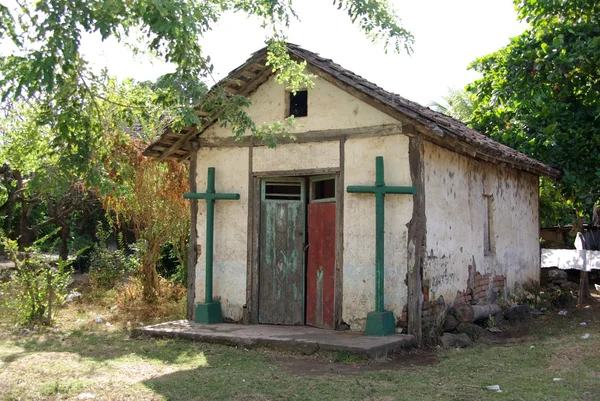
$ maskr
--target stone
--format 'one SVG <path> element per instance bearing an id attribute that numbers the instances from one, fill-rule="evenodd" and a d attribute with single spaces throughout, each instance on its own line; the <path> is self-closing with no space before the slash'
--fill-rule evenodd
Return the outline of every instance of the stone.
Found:
<path id="1" fill-rule="evenodd" d="M 132 338 L 143 336 L 176 338 L 197 341 L 205 343 L 214 343 L 247 348 L 258 347 L 265 347 L 307 354 L 324 351 L 340 352 L 372 358 L 381 358 L 408 349 L 417 347 L 417 342 L 415 336 L 408 334 L 396 334 L 389 336 L 368 337 L 358 332 L 344 332 L 320 329 L 308 326 L 251 325 L 229 324 L 224 323 L 210 325 L 198 324 L 185 320 L 167 322 L 141 328 L 134 328 L 131 334 Z"/>
<path id="2" fill-rule="evenodd" d="M 530 320 L 531 318 L 529 311 L 529 305 L 516 305 L 504 312 L 504 318 L 509 321 L 513 322 L 517 322 L 521 321 L 525 322 Z"/>
<path id="3" fill-rule="evenodd" d="M 67 296 L 65 300 L 66 304 L 67 303 L 77 300 L 81 300 L 82 295 L 80 292 L 76 291 L 71 291 Z"/>
<path id="4" fill-rule="evenodd" d="M 553 269 L 548 272 L 548 277 L 552 279 L 567 279 L 568 276 L 566 272 L 562 270 L 558 269 Z"/>
<path id="5" fill-rule="evenodd" d="M 464 305 L 459 305 L 454 308 L 454 314 L 458 321 L 461 322 L 472 322 L 473 320 L 473 310 L 471 306 L 470 305 L 466 305 L 462 304 Z"/>
<path id="6" fill-rule="evenodd" d="M 448 333 L 447 332 L 438 338 L 444 348 L 452 348 L 456 347 L 461 348 L 467 347 L 471 345 L 472 341 L 467 334 L 463 333 L 456 334 Z"/>
<path id="7" fill-rule="evenodd" d="M 459 323 L 457 319 L 452 315 L 448 315 L 446 318 L 444 325 L 444 331 L 452 331 L 457 327 Z"/>
<path id="8" fill-rule="evenodd" d="M 459 323 L 455 329 L 460 333 L 465 333 L 474 341 L 486 334 L 485 329 L 480 326 L 476 324 L 468 323 Z"/>

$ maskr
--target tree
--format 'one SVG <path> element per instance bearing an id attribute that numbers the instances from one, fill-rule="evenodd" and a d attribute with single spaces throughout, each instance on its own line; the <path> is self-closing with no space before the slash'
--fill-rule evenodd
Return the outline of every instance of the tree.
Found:
<path id="1" fill-rule="evenodd" d="M 448 94 L 442 97 L 444 103 L 435 102 L 431 102 L 430 105 L 434 110 L 452 117 L 466 123 L 471 119 L 473 112 L 476 98 L 470 93 L 462 89 L 448 88 Z"/>
<path id="2" fill-rule="evenodd" d="M 496 139 L 561 170 L 563 174 L 556 187 L 573 208 L 579 220 L 591 214 L 593 204 L 597 202 L 600 192 L 600 62 L 600 3 L 590 0 L 515 0 L 520 19 L 530 23 L 530 28 L 518 37 L 513 38 L 508 46 L 475 61 L 470 67 L 484 75 L 467 88 L 478 98 L 471 123 L 476 127 Z"/>
<path id="3" fill-rule="evenodd" d="M 218 114 L 221 122 L 228 124 L 237 136 L 249 131 L 257 136 L 274 130 L 269 127 L 257 128 L 242 108 L 250 102 L 244 97 L 225 93 L 223 88 L 209 92 L 203 80 L 211 76 L 213 65 L 199 43 L 203 35 L 228 11 L 240 12 L 259 17 L 264 27 L 270 30 L 269 49 L 269 62 L 274 71 L 279 71 L 279 79 L 286 82 L 292 89 L 310 84 L 310 75 L 305 73 L 305 65 L 291 61 L 283 45 L 284 31 L 291 19 L 296 17 L 291 0 L 117 0 L 111 1 L 91 0 L 74 2 L 70 0 L 21 0 L 13 10 L 0 4 L 0 37 L 9 40 L 18 50 L 15 55 L 0 57 L 0 92 L 3 101 L 7 99 L 36 98 L 46 111 L 40 121 L 54 127 L 54 144 L 60 151 L 60 156 L 70 163 L 76 174 L 88 173 L 95 166 L 86 161 L 99 158 L 106 120 L 101 112 L 106 93 L 102 77 L 93 74 L 79 51 L 82 34 L 99 33 L 103 39 L 114 38 L 124 42 L 130 34 L 141 33 L 137 48 L 147 50 L 163 60 L 175 64 L 175 72 L 163 76 L 157 81 L 151 102 L 163 108 L 163 115 L 174 130 L 203 123 L 196 110 Z M 334 0 L 333 4 L 343 11 L 370 37 L 397 51 L 404 47 L 409 52 L 413 37 L 402 26 L 398 16 L 385 0 Z M 122 102 L 133 107 L 140 107 L 133 98 L 133 104 Z"/>
<path id="4" fill-rule="evenodd" d="M 136 237 L 144 299 L 150 302 L 156 301 L 160 291 L 156 265 L 161 256 L 161 247 L 167 244 L 172 244 L 181 263 L 187 260 L 185 243 L 189 232 L 189 204 L 182 195 L 189 190 L 189 172 L 187 166 L 173 161 L 162 162 L 142 156 L 141 154 L 147 143 L 132 138 L 129 143 L 129 152 L 120 151 L 119 157 L 121 163 L 127 163 L 135 172 L 133 178 L 123 183 L 131 187 L 121 195 L 117 193 L 108 193 L 102 197 L 105 210 L 113 212 L 117 218 L 131 220 Z"/>
<path id="5" fill-rule="evenodd" d="M 4 220 L 4 232 L 17 239 L 20 251 L 30 246 L 33 239 L 37 232 L 47 226 L 55 225 L 61 228 L 60 258 L 67 260 L 70 230 L 68 219 L 72 212 L 83 209 L 95 198 L 76 178 L 68 174 L 58 163 L 58 158 L 51 151 L 51 130 L 36 123 L 40 110 L 34 106 L 11 103 L 4 108 L 3 117 L 0 123 L 0 138 L 2 142 L 0 149 L 0 176 L 3 181 L 0 185 L 3 201 L 0 206 Z M 32 215 L 35 208 L 44 210 L 35 219 Z M 17 213 L 19 222 L 15 229 L 13 221 Z"/>

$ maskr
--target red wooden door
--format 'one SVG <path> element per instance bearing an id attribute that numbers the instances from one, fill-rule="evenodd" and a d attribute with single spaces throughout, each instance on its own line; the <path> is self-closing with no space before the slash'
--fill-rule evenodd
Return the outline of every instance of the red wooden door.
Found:
<path id="1" fill-rule="evenodd" d="M 306 280 L 306 324 L 312 326 L 323 328 L 334 329 L 334 299 L 335 277 L 335 241 L 336 237 L 335 226 L 336 206 L 335 202 L 324 202 L 322 203 L 309 203 L 308 208 L 307 228 L 309 244 Z"/>

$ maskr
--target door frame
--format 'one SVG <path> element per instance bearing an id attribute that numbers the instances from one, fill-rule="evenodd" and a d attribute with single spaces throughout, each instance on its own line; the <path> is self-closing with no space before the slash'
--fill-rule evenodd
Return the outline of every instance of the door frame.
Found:
<path id="1" fill-rule="evenodd" d="M 309 186 L 305 177 L 298 176 L 296 177 L 287 176 L 285 177 L 262 177 L 260 180 L 260 195 L 259 210 L 262 211 L 262 206 L 263 202 L 272 202 L 280 204 L 294 204 L 301 203 L 303 210 L 302 226 L 301 265 L 301 274 L 302 278 L 301 289 L 302 296 L 301 307 L 301 324 L 306 325 L 306 275 L 307 257 L 305 248 L 307 240 L 307 207 Z M 272 183 L 277 184 L 300 184 L 300 200 L 276 199 L 271 200 L 267 198 L 267 193 L 266 189 L 267 185 Z M 263 216 L 260 217 L 257 235 L 259 239 L 259 251 L 260 251 L 262 227 L 261 226 Z M 259 299 L 259 304 L 256 310 L 257 314 L 257 319 L 260 324 L 260 293 L 256 292 Z M 258 275 L 260 277 L 260 258 L 259 256 Z M 257 284 L 260 292 L 260 280 Z M 273 323 L 277 325 L 282 323 Z"/>
<path id="2" fill-rule="evenodd" d="M 251 185 L 249 189 L 248 226 L 248 256 L 246 290 L 246 309 L 244 313 L 244 322 L 248 324 L 258 324 L 259 292 L 260 238 L 261 207 L 263 179 L 268 178 L 274 178 L 324 176 L 334 176 L 336 180 L 336 251 L 334 309 L 334 322 L 336 330 L 342 320 L 343 272 L 343 206 L 344 192 L 343 171 L 339 168 L 322 168 L 318 169 L 252 172 L 249 178 Z M 309 193 L 310 180 L 307 180 L 306 192 Z"/>

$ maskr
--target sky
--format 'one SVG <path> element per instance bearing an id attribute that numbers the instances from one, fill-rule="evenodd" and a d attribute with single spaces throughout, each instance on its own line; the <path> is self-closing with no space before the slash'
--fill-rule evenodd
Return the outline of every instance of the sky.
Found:
<path id="1" fill-rule="evenodd" d="M 512 0 L 389 0 L 399 13 L 405 26 L 415 37 L 414 51 L 413 55 L 386 53 L 382 45 L 372 43 L 350 20 L 346 14 L 333 6 L 331 0 L 295 0 L 293 4 L 301 21 L 293 21 L 288 31 L 288 40 L 335 62 L 388 90 L 425 105 L 438 101 L 448 92 L 448 88 L 460 88 L 477 78 L 477 73 L 467 70 L 468 65 L 478 57 L 488 54 L 508 44 L 509 38 L 519 35 L 527 26 L 523 23 L 518 23 Z M 244 14 L 225 14 L 216 27 L 203 38 L 202 46 L 214 62 L 217 81 L 241 64 L 255 51 L 263 47 L 267 33 L 260 28 L 258 19 L 248 19 Z M 172 66 L 140 56 L 134 56 L 129 49 L 113 40 L 102 43 L 98 36 L 88 36 L 83 39 L 82 54 L 98 69 L 106 67 L 111 74 L 123 79 L 151 80 L 171 70 Z"/>

